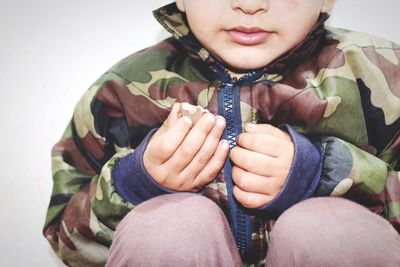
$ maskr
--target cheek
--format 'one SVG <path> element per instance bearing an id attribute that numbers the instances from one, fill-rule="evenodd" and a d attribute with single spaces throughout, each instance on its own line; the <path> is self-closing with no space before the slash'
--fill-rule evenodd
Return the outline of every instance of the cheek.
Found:
<path id="1" fill-rule="evenodd" d="M 278 4 L 281 5 L 281 11 L 284 12 L 289 12 L 293 11 L 297 9 L 299 4 L 298 3 L 299 0 L 277 0 L 281 2 Z M 307 1 L 309 0 L 306 0 Z"/>

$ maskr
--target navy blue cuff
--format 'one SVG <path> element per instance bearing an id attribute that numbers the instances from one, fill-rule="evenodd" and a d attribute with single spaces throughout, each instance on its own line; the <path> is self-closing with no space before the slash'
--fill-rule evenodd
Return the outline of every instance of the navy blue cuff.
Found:
<path id="1" fill-rule="evenodd" d="M 312 197 L 319 183 L 322 170 L 323 148 L 320 141 L 312 141 L 296 131 L 289 125 L 283 125 L 280 129 L 287 131 L 291 137 L 294 144 L 294 156 L 291 168 L 286 181 L 283 187 L 276 197 L 269 203 L 258 209 L 273 214 L 278 215 L 284 212 L 284 211 L 300 201 Z"/>
<path id="2" fill-rule="evenodd" d="M 136 205 L 140 204 L 142 202 L 162 194 L 175 193 L 176 191 L 166 188 L 157 183 L 145 169 L 143 161 L 143 154 L 151 137 L 157 129 L 153 129 L 133 152 L 118 161 L 113 171 L 113 178 L 114 186 L 117 192 L 124 200 Z"/>

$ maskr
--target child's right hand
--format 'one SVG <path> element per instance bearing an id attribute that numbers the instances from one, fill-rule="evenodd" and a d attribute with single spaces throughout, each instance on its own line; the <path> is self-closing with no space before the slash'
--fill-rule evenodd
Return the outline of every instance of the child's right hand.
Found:
<path id="1" fill-rule="evenodd" d="M 224 164 L 229 151 L 229 143 L 225 140 L 220 141 L 220 139 L 225 127 L 225 119 L 207 112 L 194 124 L 188 116 L 179 117 L 180 103 L 175 103 L 169 116 L 160 129 L 152 136 L 144 153 L 143 159 L 146 170 L 159 184 L 167 188 L 178 191 L 188 191 L 195 192 L 215 179 Z"/>

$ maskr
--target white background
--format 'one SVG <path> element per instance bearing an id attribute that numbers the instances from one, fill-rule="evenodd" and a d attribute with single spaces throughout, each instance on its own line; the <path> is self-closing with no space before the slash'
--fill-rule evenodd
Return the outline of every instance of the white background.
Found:
<path id="1" fill-rule="evenodd" d="M 151 10 L 170 1 L 166 0 L 115 0 L 111 1 L 93 0 L 38 0 L 34 1 L 22 0 L 0 0 L 0 167 L 0 266 L 63 266 L 53 254 L 47 242 L 40 234 L 51 192 L 50 152 L 52 146 L 60 137 L 80 96 L 99 76 L 118 60 L 167 36 L 152 17 Z M 399 43 L 400 39 L 398 11 L 400 5 L 398 0 L 339 0 L 328 24 L 376 34 Z"/>

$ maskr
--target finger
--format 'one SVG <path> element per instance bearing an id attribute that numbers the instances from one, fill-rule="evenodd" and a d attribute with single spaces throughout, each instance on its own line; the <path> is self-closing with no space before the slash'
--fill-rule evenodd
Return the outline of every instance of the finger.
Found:
<path id="1" fill-rule="evenodd" d="M 274 136 L 266 134 L 256 133 L 243 133 L 238 136 L 237 142 L 240 147 L 256 152 L 264 154 L 269 156 L 276 157 L 280 157 L 283 155 L 285 155 L 293 150 L 293 144 L 291 140 L 284 140 Z"/>
<path id="2" fill-rule="evenodd" d="M 287 177 L 290 167 L 291 161 L 286 160 L 251 151 L 237 146 L 231 150 L 230 157 L 234 164 L 243 169 L 247 171 L 261 176 L 274 177 Z"/>
<path id="3" fill-rule="evenodd" d="M 172 157 L 185 138 L 189 132 L 192 126 L 192 122 L 189 117 L 183 116 L 177 120 L 177 122 L 170 127 L 162 134 L 158 135 L 154 138 L 151 139 L 146 149 L 149 156 L 150 160 L 154 160 L 157 164 L 163 163 Z"/>
<path id="4" fill-rule="evenodd" d="M 243 190 L 243 191 L 275 196 L 282 189 L 285 179 L 270 177 L 261 176 L 244 170 L 239 167 L 235 166 L 232 169 L 232 177 L 236 186 Z"/>
<path id="5" fill-rule="evenodd" d="M 253 124 L 249 123 L 245 125 L 244 131 L 250 133 L 259 133 L 271 135 L 281 139 L 291 141 L 291 138 L 289 134 L 284 131 L 280 130 L 280 129 L 269 124 Z"/>
<path id="6" fill-rule="evenodd" d="M 172 107 L 171 111 L 168 116 L 167 118 L 162 125 L 160 129 L 162 131 L 160 132 L 165 132 L 171 126 L 175 124 L 180 117 L 179 114 L 181 103 L 175 102 Z"/>
<path id="7" fill-rule="evenodd" d="M 273 197 L 269 195 L 265 195 L 256 193 L 246 192 L 242 190 L 238 187 L 234 186 L 233 190 L 233 194 L 237 201 L 239 201 L 244 207 L 252 209 L 259 208 L 265 205 L 270 202 L 273 198 Z"/>
<path id="8" fill-rule="evenodd" d="M 226 124 L 225 119 L 222 117 L 218 116 L 215 125 L 206 139 L 200 150 L 189 164 L 182 172 L 184 176 L 196 177 L 207 164 L 216 151 Z"/>
<path id="9" fill-rule="evenodd" d="M 203 170 L 200 172 L 196 178 L 193 183 L 194 187 L 198 188 L 202 188 L 216 178 L 219 173 L 223 167 L 224 165 L 229 152 L 229 142 L 226 140 L 220 140 L 219 144 L 215 153 Z"/>
<path id="10" fill-rule="evenodd" d="M 183 141 L 172 156 L 166 163 L 167 165 L 172 167 L 176 172 L 180 172 L 187 167 L 199 151 L 203 145 L 207 137 L 214 126 L 216 120 L 214 115 L 210 113 L 205 113 L 199 120 L 192 128 Z"/>

